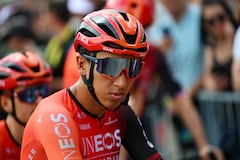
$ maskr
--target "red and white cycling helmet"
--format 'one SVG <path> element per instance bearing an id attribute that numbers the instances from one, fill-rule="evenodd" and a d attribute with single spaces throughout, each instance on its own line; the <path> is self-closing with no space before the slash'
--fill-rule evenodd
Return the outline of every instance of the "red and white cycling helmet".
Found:
<path id="1" fill-rule="evenodd" d="M 114 10 L 110 9 L 103 9 L 98 11 L 93 12 L 84 17 L 76 34 L 74 45 L 77 52 L 79 52 L 81 46 L 90 51 L 106 51 L 111 52 L 115 54 L 120 54 L 129 55 L 133 56 L 137 58 L 144 58 L 148 50 L 149 45 L 146 34 L 142 25 L 134 16 L 123 11 Z"/>
<path id="2" fill-rule="evenodd" d="M 52 71 L 49 65 L 42 60 L 39 55 L 28 51 L 26 52 L 18 52 L 12 53 L 4 57 L 0 60 L 0 90 L 9 90 L 22 86 L 26 87 L 34 85 L 43 84 L 50 82 L 52 79 Z"/>

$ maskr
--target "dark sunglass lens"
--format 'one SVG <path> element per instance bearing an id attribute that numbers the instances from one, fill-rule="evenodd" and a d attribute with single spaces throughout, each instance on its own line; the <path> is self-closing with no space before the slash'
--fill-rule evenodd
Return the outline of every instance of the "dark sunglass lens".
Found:
<path id="1" fill-rule="evenodd" d="M 37 95 L 35 93 L 35 89 L 33 88 L 28 88 L 18 93 L 18 96 L 20 100 L 24 102 L 31 103 L 35 102 L 37 98 Z"/>
<path id="2" fill-rule="evenodd" d="M 129 76 L 130 78 L 134 78 L 140 74 L 142 66 L 142 61 L 140 60 L 132 60 L 130 64 L 129 71 Z"/>
<path id="3" fill-rule="evenodd" d="M 222 22 L 221 23 L 225 21 L 226 17 L 226 15 L 222 13 L 223 14 L 220 14 L 213 18 L 206 20 L 207 24 L 213 26 L 211 25 L 215 25 L 217 21 L 218 22 Z"/>
<path id="4" fill-rule="evenodd" d="M 139 75 L 142 67 L 142 62 L 143 61 L 134 59 L 114 58 L 107 58 L 103 59 L 99 59 L 98 62 L 97 66 L 97 70 L 99 73 L 103 73 L 113 78 L 118 76 L 122 70 L 123 71 L 125 68 L 128 72 L 129 79 L 130 78 L 134 78 Z"/>
<path id="5" fill-rule="evenodd" d="M 50 92 L 51 92 L 49 87 L 47 86 L 40 86 L 38 89 L 40 94 L 43 98 L 48 96 L 49 94 L 50 96 Z"/>
<path id="6" fill-rule="evenodd" d="M 118 75 L 122 69 L 123 69 L 127 68 L 128 64 L 128 60 L 127 62 L 126 59 L 110 58 L 106 58 L 99 61 L 97 70 L 101 73 L 103 73 L 113 78 L 117 76 L 118 76 Z"/>

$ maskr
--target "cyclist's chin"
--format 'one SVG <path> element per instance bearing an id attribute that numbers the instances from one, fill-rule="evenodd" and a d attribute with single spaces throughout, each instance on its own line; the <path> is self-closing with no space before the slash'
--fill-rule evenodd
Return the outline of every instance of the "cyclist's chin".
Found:
<path id="1" fill-rule="evenodd" d="M 109 104 L 105 106 L 108 110 L 112 111 L 116 109 L 121 103 L 122 102 L 118 102 L 114 101 L 116 102 L 112 101 L 110 102 L 112 103 L 107 103 Z"/>

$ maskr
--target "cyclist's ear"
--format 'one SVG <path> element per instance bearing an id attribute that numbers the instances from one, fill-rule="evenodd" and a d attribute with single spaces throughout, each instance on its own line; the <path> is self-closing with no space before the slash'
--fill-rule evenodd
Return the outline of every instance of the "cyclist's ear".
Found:
<path id="1" fill-rule="evenodd" d="M 12 102 L 10 97 L 5 95 L 1 95 L 0 98 L 0 105 L 2 110 L 7 113 L 11 113 L 12 111 Z"/>
<path id="2" fill-rule="evenodd" d="M 89 63 L 85 58 L 80 55 L 78 55 L 77 57 L 76 55 L 76 60 L 78 69 L 81 75 L 86 75 L 88 72 L 90 64 Z"/>

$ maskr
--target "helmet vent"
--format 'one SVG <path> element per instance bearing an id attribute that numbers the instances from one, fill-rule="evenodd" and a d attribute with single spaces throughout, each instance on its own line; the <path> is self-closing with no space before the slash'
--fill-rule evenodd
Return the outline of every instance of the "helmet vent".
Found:
<path id="1" fill-rule="evenodd" d="M 1 65 L 7 68 L 9 68 L 18 72 L 26 72 L 24 69 L 17 65 L 11 62 L 7 62 Z"/>
<path id="2" fill-rule="evenodd" d="M 121 32 L 122 32 L 125 39 L 128 44 L 135 44 L 137 38 L 138 32 L 138 25 L 136 25 L 136 34 L 132 35 L 125 33 L 125 32 L 122 27 L 119 23 L 118 21 L 117 23 L 118 25 L 121 30 Z"/>
<path id="3" fill-rule="evenodd" d="M 51 77 L 51 74 L 50 73 L 44 74 L 43 78 L 44 77 L 47 78 Z"/>
<path id="4" fill-rule="evenodd" d="M 146 35 L 146 34 L 144 32 L 141 42 L 146 42 L 146 38 L 147 40 Z"/>
<path id="5" fill-rule="evenodd" d="M 21 77 L 15 80 L 20 81 L 34 80 L 32 79 L 34 78 L 29 77 Z"/>
<path id="6" fill-rule="evenodd" d="M 119 11 L 119 15 L 120 13 L 121 15 L 124 19 L 125 21 L 129 21 L 129 19 L 127 15 L 127 14 L 121 11 Z"/>
<path id="7" fill-rule="evenodd" d="M 0 79 L 4 79 L 10 76 L 10 74 L 4 72 L 0 72 Z"/>
<path id="8" fill-rule="evenodd" d="M 120 49 L 122 50 L 125 49 L 121 46 L 117 44 L 109 42 L 104 42 L 103 45 L 105 45 L 105 46 L 117 49 Z"/>
<path id="9" fill-rule="evenodd" d="M 147 48 L 145 47 L 136 49 L 126 48 L 123 47 L 117 44 L 109 42 L 107 42 L 103 43 L 104 46 L 111 47 L 112 48 L 124 50 L 124 49 L 133 50 L 137 52 L 146 52 L 147 50 Z"/>
<path id="10" fill-rule="evenodd" d="M 31 68 L 33 72 L 40 72 L 40 69 L 39 64 L 35 67 L 33 67 Z"/>
<path id="11" fill-rule="evenodd" d="M 85 29 L 81 29 L 80 32 L 86 36 L 91 37 L 96 37 L 96 35 L 95 35 L 91 32 Z"/>
<path id="12" fill-rule="evenodd" d="M 82 22 L 80 26 L 79 32 L 80 32 L 86 36 L 91 37 L 95 37 L 99 36 L 99 33 L 89 25 L 87 23 L 83 22 Z"/>
<path id="13" fill-rule="evenodd" d="M 147 48 L 145 47 L 137 49 L 134 51 L 139 52 L 147 52 Z"/>
<path id="14" fill-rule="evenodd" d="M 115 39 L 120 39 L 117 33 L 114 28 L 108 21 L 105 17 L 100 16 L 96 16 L 91 19 L 104 31 L 109 35 L 112 37 L 117 38 Z"/>

